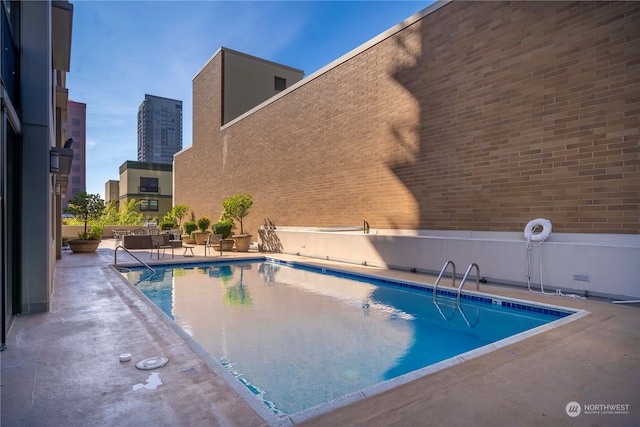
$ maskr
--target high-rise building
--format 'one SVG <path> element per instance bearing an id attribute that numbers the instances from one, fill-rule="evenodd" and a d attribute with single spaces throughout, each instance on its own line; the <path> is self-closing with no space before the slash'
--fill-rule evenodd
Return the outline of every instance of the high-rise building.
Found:
<path id="1" fill-rule="evenodd" d="M 176 100 L 145 94 L 145 99 L 138 108 L 138 161 L 143 162 L 167 164 L 172 164 L 174 154 L 182 149 L 182 101 Z"/>
<path id="2" fill-rule="evenodd" d="M 66 191 L 62 200 L 62 208 L 66 207 L 69 200 L 77 193 L 82 191 L 86 191 L 86 104 L 69 100 L 68 103 L 66 129 L 67 142 L 73 150 L 73 158 L 71 171 L 68 177 L 68 182 Z"/>

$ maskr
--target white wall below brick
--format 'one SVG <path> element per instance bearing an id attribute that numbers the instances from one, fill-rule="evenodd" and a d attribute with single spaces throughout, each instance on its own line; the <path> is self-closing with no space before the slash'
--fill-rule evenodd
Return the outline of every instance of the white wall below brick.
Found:
<path id="1" fill-rule="evenodd" d="M 295 254 L 350 263 L 401 269 L 409 269 L 438 274 L 446 261 L 451 260 L 456 264 L 456 273 L 460 278 L 473 261 L 480 266 L 480 275 L 489 281 L 527 287 L 527 246 L 522 232 L 489 232 L 426 230 L 419 231 L 403 230 L 370 230 L 369 234 L 353 231 L 328 232 L 313 228 L 285 227 L 278 226 L 274 233 L 284 253 Z M 542 253 L 542 283 L 546 292 L 560 289 L 566 293 L 627 299 L 640 299 L 640 235 L 554 233 L 541 245 L 533 246 L 530 251 L 530 271 L 532 288 L 540 288 L 540 257 Z"/>

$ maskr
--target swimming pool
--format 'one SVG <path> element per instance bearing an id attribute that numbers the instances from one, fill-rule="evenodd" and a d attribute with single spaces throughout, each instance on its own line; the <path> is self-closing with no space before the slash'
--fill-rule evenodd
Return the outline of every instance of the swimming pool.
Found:
<path id="1" fill-rule="evenodd" d="M 432 300 L 432 289 L 420 284 L 374 277 L 304 264 L 286 265 L 274 259 L 256 262 L 214 263 L 177 266 L 155 266 L 156 274 L 150 276 L 148 270 L 134 269 L 125 276 L 230 373 L 278 417 L 288 417 L 293 420 L 304 418 L 306 414 L 321 411 L 337 399 L 344 403 L 422 375 L 432 367 L 477 351 L 489 351 L 497 342 L 570 316 L 574 310 L 498 298 L 465 291 L 459 307 L 450 288 L 441 287 L 435 304 Z"/>

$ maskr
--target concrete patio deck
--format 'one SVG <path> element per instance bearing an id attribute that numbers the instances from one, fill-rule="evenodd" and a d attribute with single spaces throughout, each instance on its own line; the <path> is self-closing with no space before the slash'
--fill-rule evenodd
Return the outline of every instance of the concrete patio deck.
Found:
<path id="1" fill-rule="evenodd" d="M 114 241 L 105 240 L 96 254 L 64 254 L 55 269 L 55 288 L 50 311 L 41 314 L 17 316 L 10 330 L 7 345 L 1 356 L 1 426 L 263 426 L 268 424 L 226 382 L 213 372 L 184 339 L 126 284 L 112 267 Z M 489 284 L 480 286 L 482 292 L 588 310 L 591 314 L 573 322 L 303 422 L 304 426 L 506 426 L 563 425 L 640 426 L 640 309 L 596 299 L 584 300 L 534 294 L 522 289 Z M 135 361 L 158 355 L 169 358 L 167 366 L 151 371 L 136 370 Z M 382 275 L 432 283 L 434 277 L 406 272 L 375 270 Z M 566 405 L 574 401 L 582 405 L 582 414 L 574 417 L 567 416 Z M 152 373 L 157 373 L 162 383 L 155 389 L 143 388 Z M 602 405 L 621 405 L 623 414 L 609 414 Z M 176 250 L 174 259 L 165 256 L 165 262 L 182 262 L 182 251 Z M 132 362 L 120 362 L 118 356 L 123 353 L 133 353 Z M 203 260 L 202 247 L 196 247 L 196 257 L 184 260 Z M 142 260 L 149 260 L 149 251 L 135 251 Z M 370 268 L 340 265 L 344 268 L 372 272 Z M 328 261 L 305 259 L 310 262 L 324 264 Z M 119 251 L 119 263 L 128 256 Z M 238 257 L 243 255 L 225 253 L 225 257 Z"/>

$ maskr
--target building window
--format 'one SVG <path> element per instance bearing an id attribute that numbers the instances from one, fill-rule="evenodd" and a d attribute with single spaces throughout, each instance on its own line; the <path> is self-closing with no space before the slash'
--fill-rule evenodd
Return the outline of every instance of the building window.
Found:
<path id="1" fill-rule="evenodd" d="M 158 211 L 158 200 L 141 200 L 140 207 L 140 211 Z"/>
<path id="2" fill-rule="evenodd" d="M 278 91 L 282 91 L 282 90 L 286 89 L 286 79 L 284 78 L 279 77 L 275 76 L 274 85 L 274 89 Z"/>
<path id="3" fill-rule="evenodd" d="M 140 177 L 140 187 L 139 191 L 142 192 L 147 192 L 158 193 L 159 191 L 158 182 L 158 178 L 157 178 Z"/>

